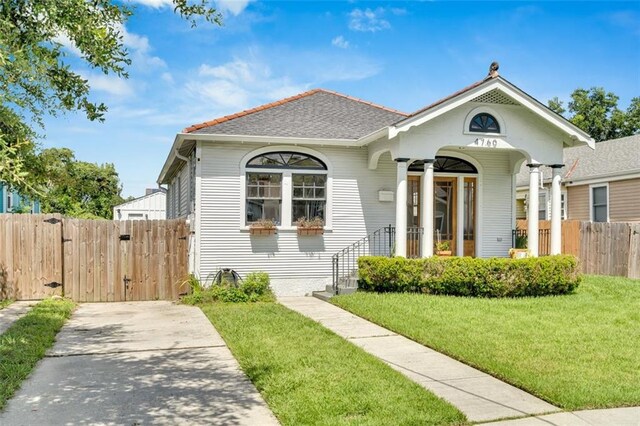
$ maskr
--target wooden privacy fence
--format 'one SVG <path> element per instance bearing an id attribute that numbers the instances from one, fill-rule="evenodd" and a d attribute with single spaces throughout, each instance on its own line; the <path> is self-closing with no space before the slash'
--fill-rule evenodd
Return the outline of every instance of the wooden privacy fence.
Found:
<path id="1" fill-rule="evenodd" d="M 574 255 L 580 259 L 582 272 L 589 274 L 593 274 L 619 276 L 640 279 L 640 223 L 605 223 L 564 220 L 562 224 L 562 253 Z M 539 252 L 544 255 L 549 253 L 549 241 L 540 240 Z M 526 220 L 517 220 L 517 228 L 527 230 L 527 224 Z M 539 229 L 550 229 L 550 221 L 539 221 Z"/>
<path id="2" fill-rule="evenodd" d="M 564 220 L 561 227 L 562 243 L 561 253 L 572 254 L 580 258 L 580 232 L 581 222 L 573 220 Z M 546 220 L 543 220 L 538 222 L 540 233 L 538 245 L 539 245 L 539 255 L 548 255 L 550 252 L 550 221 Z M 518 230 L 523 230 L 526 236 L 527 225 L 528 226 L 527 220 L 516 220 L 516 226 Z"/>
<path id="3" fill-rule="evenodd" d="M 640 279 L 640 223 L 601 223 L 581 222 L 581 247 L 580 256 L 583 273 L 620 276 Z"/>
<path id="4" fill-rule="evenodd" d="M 188 275 L 188 226 L 184 220 L 120 221 L 71 219 L 56 215 L 38 215 L 0 214 L 0 298 L 14 298 L 20 300 L 40 299 L 53 295 L 64 295 L 80 302 L 137 301 L 142 300 L 175 300 L 181 291 L 180 282 Z"/>

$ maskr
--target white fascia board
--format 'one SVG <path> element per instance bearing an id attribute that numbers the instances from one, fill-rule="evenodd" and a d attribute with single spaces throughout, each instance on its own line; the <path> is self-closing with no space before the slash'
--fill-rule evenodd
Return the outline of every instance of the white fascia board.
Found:
<path id="1" fill-rule="evenodd" d="M 414 126 L 418 126 L 427 122 L 466 103 L 475 98 L 496 88 L 499 80 L 492 79 L 472 89 L 446 101 L 441 104 L 422 112 L 416 116 L 400 123 L 396 126 L 391 126 L 389 137 L 392 138 L 401 132 L 407 131 Z"/>
<path id="2" fill-rule="evenodd" d="M 217 134 L 198 134 L 182 133 L 177 135 L 187 139 L 197 141 L 224 142 L 257 143 L 299 145 L 343 146 L 357 146 L 357 139 L 330 139 L 310 138 L 288 137 L 258 136 L 239 135 Z"/>
<path id="3" fill-rule="evenodd" d="M 640 171 L 632 171 L 631 174 L 628 170 L 624 172 L 619 172 L 607 174 L 580 179 L 568 179 L 564 182 L 565 186 L 577 186 L 589 184 L 593 184 L 604 183 L 614 181 L 627 180 L 640 178 Z"/>
<path id="4" fill-rule="evenodd" d="M 176 151 L 180 148 L 181 145 L 184 140 L 181 136 L 185 134 L 177 134 L 174 140 L 174 142 L 171 148 L 159 175 L 156 182 L 160 185 L 164 183 L 163 181 L 166 176 L 165 176 L 174 160 L 175 160 Z"/>
<path id="5" fill-rule="evenodd" d="M 386 126 L 369 134 L 364 136 L 357 141 L 357 146 L 365 146 L 379 139 L 384 138 L 390 139 L 390 127 Z"/>

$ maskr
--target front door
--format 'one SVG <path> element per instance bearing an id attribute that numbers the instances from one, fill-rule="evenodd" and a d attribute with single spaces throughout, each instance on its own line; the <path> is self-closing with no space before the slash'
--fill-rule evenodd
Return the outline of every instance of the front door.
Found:
<path id="1" fill-rule="evenodd" d="M 434 177 L 434 241 L 436 250 L 451 251 L 452 254 L 456 255 L 457 216 L 457 177 Z"/>
<path id="2" fill-rule="evenodd" d="M 457 254 L 457 242 L 458 232 L 463 232 L 463 248 L 462 252 L 464 256 L 475 256 L 476 182 L 476 177 L 445 177 L 435 176 L 434 181 L 434 244 L 440 242 L 441 247 L 451 251 L 453 255 Z M 410 258 L 420 256 L 421 250 L 420 246 L 422 237 L 421 224 L 421 176 L 409 175 L 407 183 L 407 248 L 406 255 Z M 463 198 L 458 205 L 458 188 L 459 184 L 465 184 L 461 195 Z M 463 223 L 458 224 L 458 208 L 463 208 L 462 217 Z"/>

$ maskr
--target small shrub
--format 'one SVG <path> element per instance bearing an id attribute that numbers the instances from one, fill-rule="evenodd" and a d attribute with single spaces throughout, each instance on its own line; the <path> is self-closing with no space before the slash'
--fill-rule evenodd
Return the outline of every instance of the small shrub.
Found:
<path id="1" fill-rule="evenodd" d="M 466 257 L 411 259 L 399 257 L 360 257 L 359 262 L 359 289 L 382 292 L 420 292 L 432 294 L 485 297 L 507 297 L 538 296 L 564 294 L 574 291 L 581 281 L 576 258 L 572 256 L 561 255 L 536 258 L 515 259 L 497 258 L 485 259 Z"/>
<path id="2" fill-rule="evenodd" d="M 192 276 L 186 281 L 192 290 L 190 294 L 183 296 L 181 300 L 185 303 L 194 305 L 202 303 L 217 302 L 239 303 L 244 302 L 273 301 L 274 297 L 271 291 L 269 275 L 264 272 L 254 272 L 247 275 L 245 279 L 238 285 L 225 280 L 218 284 L 214 284 L 209 287 L 204 287 L 196 277 Z"/>

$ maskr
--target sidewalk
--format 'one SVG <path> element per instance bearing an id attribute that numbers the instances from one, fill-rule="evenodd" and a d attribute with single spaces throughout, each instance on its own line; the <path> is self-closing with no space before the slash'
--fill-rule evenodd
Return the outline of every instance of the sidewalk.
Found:
<path id="1" fill-rule="evenodd" d="M 363 319 L 331 304 L 312 297 L 285 297 L 278 299 L 283 305 L 312 319 L 375 356 L 381 359 L 393 368 L 455 406 L 473 422 L 482 422 L 556 412 L 560 409 L 517 388 L 433 350 Z"/>
<path id="2" fill-rule="evenodd" d="M 8 306 L 3 309 L 0 309 L 0 334 L 4 333 L 15 321 L 24 315 L 38 302 L 36 301 L 17 301 Z"/>
<path id="3" fill-rule="evenodd" d="M 4 426 L 27 425 L 100 424 L 126 424 L 130 425 L 153 424 L 252 425 L 278 425 L 277 421 L 254 386 L 242 372 L 227 346 L 200 309 L 168 302 L 82 303 L 58 335 L 56 343 L 0 415 L 0 423 Z"/>
<path id="4" fill-rule="evenodd" d="M 640 426 L 640 407 L 627 407 L 623 408 L 604 409 L 557 413 L 548 415 L 489 423 L 482 425 L 485 426 L 557 426 Z"/>

